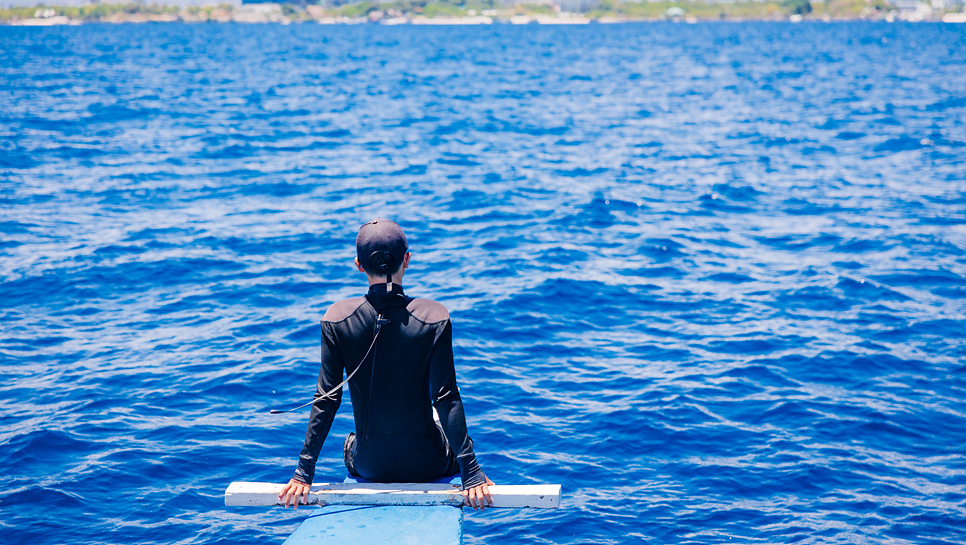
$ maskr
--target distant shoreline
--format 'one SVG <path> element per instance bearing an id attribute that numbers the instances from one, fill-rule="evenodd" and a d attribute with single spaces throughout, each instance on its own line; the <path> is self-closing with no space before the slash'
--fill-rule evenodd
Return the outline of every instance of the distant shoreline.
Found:
<path id="1" fill-rule="evenodd" d="M 746 0 L 727 4 L 714 4 L 703 2 L 649 2 L 615 4 L 615 9 L 598 9 L 582 13 L 562 12 L 558 6 L 536 5 L 518 5 L 505 9 L 473 10 L 446 3 L 428 4 L 417 12 L 406 11 L 391 4 L 348 4 L 332 10 L 313 5 L 302 7 L 286 4 L 263 3 L 234 6 L 228 4 L 187 7 L 135 4 L 95 4 L 74 7 L 54 6 L 26 7 L 0 9 L 0 24 L 11 26 L 55 26 L 97 23 L 264 23 L 287 24 L 301 23 L 332 24 L 423 25 L 429 26 L 510 24 L 515 25 L 574 25 L 669 21 L 686 23 L 709 22 L 829 22 L 836 21 L 933 22 L 966 23 L 966 13 L 937 10 L 922 2 L 909 1 L 895 5 L 879 0 L 858 3 L 845 0 L 811 3 L 806 0 L 790 0 L 763 2 Z"/>

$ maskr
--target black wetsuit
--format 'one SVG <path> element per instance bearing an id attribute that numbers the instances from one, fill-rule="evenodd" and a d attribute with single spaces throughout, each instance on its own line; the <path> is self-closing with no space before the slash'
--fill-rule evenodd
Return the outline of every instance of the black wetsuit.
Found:
<path id="1" fill-rule="evenodd" d="M 458 466 L 464 489 L 485 483 L 485 477 L 475 458 L 456 381 L 452 349 L 452 326 L 445 306 L 431 300 L 406 297 L 397 283 L 389 294 L 384 283 L 372 285 L 366 297 L 347 299 L 332 305 L 321 320 L 322 356 L 316 396 L 321 396 L 342 382 L 343 371 L 351 374 L 361 362 L 361 367 L 349 382 L 356 432 L 355 438 L 347 438 L 345 457 L 349 472 L 375 482 L 426 482 L 454 474 Z M 313 404 L 305 441 L 294 478 L 312 484 L 317 458 L 341 401 L 341 389 L 328 398 Z M 390 322 L 382 328 L 371 355 L 362 360 L 373 339 L 377 318 L 380 314 Z M 435 406 L 441 425 L 436 425 L 431 411 Z"/>

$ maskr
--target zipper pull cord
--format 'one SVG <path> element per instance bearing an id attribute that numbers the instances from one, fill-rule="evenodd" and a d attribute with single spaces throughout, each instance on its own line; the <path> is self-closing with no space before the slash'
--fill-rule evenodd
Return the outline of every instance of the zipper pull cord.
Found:
<path id="1" fill-rule="evenodd" d="M 379 314 L 376 322 L 373 340 L 362 359 L 353 371 L 349 374 L 345 380 L 325 394 L 315 397 L 311 400 L 303 404 L 293 408 L 285 410 L 271 409 L 269 414 L 282 414 L 294 411 L 315 403 L 331 396 L 341 389 L 361 368 L 365 361 L 372 352 L 381 331 L 381 327 L 391 322 L 391 320 L 383 318 L 383 314 Z M 374 367 L 375 358 L 373 358 L 373 365 Z"/>

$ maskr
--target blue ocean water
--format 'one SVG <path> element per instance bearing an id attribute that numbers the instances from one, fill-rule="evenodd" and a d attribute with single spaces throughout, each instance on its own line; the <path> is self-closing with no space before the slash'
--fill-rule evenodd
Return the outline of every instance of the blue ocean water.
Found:
<path id="1" fill-rule="evenodd" d="M 231 480 L 284 481 L 292 474 L 308 414 L 268 415 L 312 395 L 318 364 L 318 321 L 329 303 L 364 291 L 364 278 L 350 266 L 357 225 L 377 215 L 395 217 L 407 230 L 413 254 L 406 291 L 445 302 L 454 317 L 458 371 L 472 435 L 484 470 L 498 483 L 562 483 L 562 510 L 467 513 L 466 543 L 965 543 L 966 524 L 966 25 L 723 23 L 441 28 L 166 24 L 0 29 L 0 543 L 281 543 L 308 511 L 225 508 L 222 493 Z M 353 424 L 344 405 L 320 459 L 318 481 L 343 478 L 340 443 Z"/>

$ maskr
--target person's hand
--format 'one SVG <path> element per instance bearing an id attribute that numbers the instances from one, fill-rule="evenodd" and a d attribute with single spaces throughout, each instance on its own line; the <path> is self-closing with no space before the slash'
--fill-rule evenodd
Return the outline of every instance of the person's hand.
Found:
<path id="1" fill-rule="evenodd" d="M 283 502 L 283 508 L 287 508 L 291 501 L 293 508 L 297 509 L 297 505 L 301 502 L 303 505 L 307 504 L 308 496 L 310 485 L 293 478 L 282 489 L 278 496 L 279 501 Z"/>
<path id="2" fill-rule="evenodd" d="M 465 489 L 461 492 L 464 497 L 464 504 L 470 505 L 476 510 L 482 511 L 488 506 L 492 506 L 492 498 L 488 486 L 495 485 L 487 476 L 486 483 L 470 488 Z"/>

